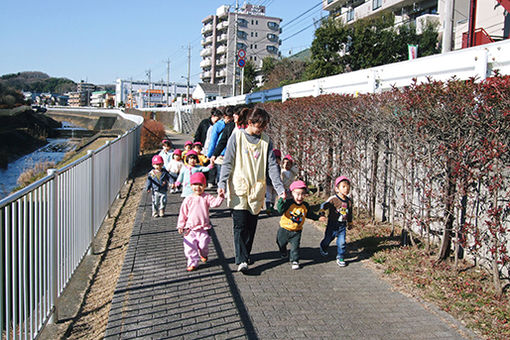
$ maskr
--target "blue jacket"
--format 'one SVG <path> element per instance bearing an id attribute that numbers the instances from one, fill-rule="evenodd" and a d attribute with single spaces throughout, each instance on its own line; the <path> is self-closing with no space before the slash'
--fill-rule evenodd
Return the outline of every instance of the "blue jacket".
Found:
<path id="1" fill-rule="evenodd" d="M 225 122 L 222 118 L 214 124 L 212 128 L 211 137 L 209 144 L 209 146 L 207 152 L 207 158 L 211 158 L 213 154 L 217 144 L 219 140 L 220 135 L 225 127 Z"/>
<path id="2" fill-rule="evenodd" d="M 151 170 L 148 174 L 146 185 L 146 190 L 151 190 L 154 192 L 166 193 L 167 191 L 170 178 L 170 176 L 168 172 L 165 168 L 162 168 L 160 177 L 159 178 L 155 175 L 154 170 Z"/>

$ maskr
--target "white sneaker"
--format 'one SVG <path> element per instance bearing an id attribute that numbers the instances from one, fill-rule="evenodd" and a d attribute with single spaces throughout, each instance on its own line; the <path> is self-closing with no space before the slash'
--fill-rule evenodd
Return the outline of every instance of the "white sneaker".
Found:
<path id="1" fill-rule="evenodd" d="M 291 268 L 294 270 L 300 269 L 300 266 L 298 261 L 293 261 L 291 265 Z"/>
<path id="2" fill-rule="evenodd" d="M 243 262 L 239 264 L 237 271 L 240 272 L 245 273 L 248 269 L 248 264 L 245 262 Z"/>
<path id="3" fill-rule="evenodd" d="M 337 265 L 341 267 L 345 267 L 346 266 L 346 262 L 342 259 L 337 259 L 336 261 Z"/>

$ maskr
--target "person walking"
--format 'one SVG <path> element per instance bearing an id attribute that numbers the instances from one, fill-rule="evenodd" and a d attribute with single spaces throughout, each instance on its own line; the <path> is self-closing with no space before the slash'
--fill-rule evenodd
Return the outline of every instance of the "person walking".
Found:
<path id="1" fill-rule="evenodd" d="M 237 270 L 243 273 L 247 272 L 259 214 L 265 201 L 266 181 L 266 173 L 270 177 L 274 187 L 280 197 L 285 198 L 285 191 L 280 176 L 279 169 L 273 151 L 273 145 L 268 135 L 264 133 L 270 120 L 269 114 L 261 108 L 255 108 L 248 111 L 246 115 L 247 127 L 234 131 L 227 144 L 226 151 L 221 171 L 220 180 L 218 184 L 218 195 L 226 195 L 228 205 L 232 210 L 235 257 L 235 262 L 238 266 Z"/>

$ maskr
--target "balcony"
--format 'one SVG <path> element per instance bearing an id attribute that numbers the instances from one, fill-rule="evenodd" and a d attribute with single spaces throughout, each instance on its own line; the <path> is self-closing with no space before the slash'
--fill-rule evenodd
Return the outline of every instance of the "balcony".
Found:
<path id="1" fill-rule="evenodd" d="M 275 22 L 270 21 L 266 23 L 268 24 L 267 25 L 269 29 L 274 30 L 279 30 L 279 24 Z"/>
<path id="2" fill-rule="evenodd" d="M 226 53 L 227 49 L 226 45 L 222 45 L 218 47 L 216 51 L 217 54 L 220 55 Z"/>
<path id="3" fill-rule="evenodd" d="M 213 39 L 213 36 L 209 36 L 204 39 L 202 39 L 201 44 L 203 46 L 205 46 L 211 44 Z"/>
<path id="4" fill-rule="evenodd" d="M 224 30 L 224 29 L 228 28 L 228 21 L 223 21 L 219 23 L 216 28 L 217 28 L 218 31 Z"/>
<path id="5" fill-rule="evenodd" d="M 217 41 L 220 42 L 227 41 L 228 37 L 228 34 L 224 33 L 226 34 L 222 34 L 218 36 Z"/>
<path id="6" fill-rule="evenodd" d="M 212 54 L 212 50 L 211 48 L 207 48 L 205 49 L 204 49 L 200 52 L 200 56 L 203 57 L 208 56 Z"/>
<path id="7" fill-rule="evenodd" d="M 210 78 L 211 76 L 211 71 L 205 71 L 207 72 L 203 72 L 200 74 L 200 78 L 203 79 Z"/>
<path id="8" fill-rule="evenodd" d="M 224 58 L 221 58 L 216 61 L 216 65 L 218 66 L 222 66 L 226 65 L 227 61 L 227 58 L 223 57 Z"/>
<path id="9" fill-rule="evenodd" d="M 207 24 L 206 26 L 202 27 L 201 32 L 202 34 L 210 32 L 212 32 L 213 26 L 212 24 Z"/>
<path id="10" fill-rule="evenodd" d="M 270 33 L 268 33 L 267 36 L 268 40 L 272 42 L 277 42 L 278 40 L 278 36 L 274 34 Z"/>
<path id="11" fill-rule="evenodd" d="M 217 72 L 216 71 L 216 76 L 217 78 L 221 78 L 226 77 L 227 72 L 225 71 L 227 70 L 222 70 Z"/>
<path id="12" fill-rule="evenodd" d="M 266 45 L 266 50 L 271 53 L 276 54 L 278 53 L 278 48 L 274 46 L 270 45 L 268 45 L 267 47 Z"/>
<path id="13" fill-rule="evenodd" d="M 205 59 L 200 62 L 200 67 L 203 68 L 210 67 L 211 65 L 211 59 Z"/>

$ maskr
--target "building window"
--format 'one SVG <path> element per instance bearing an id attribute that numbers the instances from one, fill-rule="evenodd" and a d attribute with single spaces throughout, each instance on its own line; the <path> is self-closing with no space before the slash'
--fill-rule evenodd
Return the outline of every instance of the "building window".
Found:
<path id="1" fill-rule="evenodd" d="M 238 38 L 242 39 L 246 39 L 248 35 L 246 32 L 242 31 L 238 31 L 237 34 Z"/>
<path id="2" fill-rule="evenodd" d="M 252 18 L 251 22 L 252 26 L 254 24 L 254 20 Z"/>
<path id="3" fill-rule="evenodd" d="M 247 27 L 248 25 L 248 21 L 246 19 L 240 18 L 239 17 L 238 22 L 239 27 Z"/>
<path id="4" fill-rule="evenodd" d="M 272 21 L 268 22 L 267 23 L 268 28 L 272 29 L 273 30 L 278 30 L 279 28 L 279 27 L 278 23 L 274 22 L 270 22 Z"/>
<path id="5" fill-rule="evenodd" d="M 251 44 L 250 47 L 250 49 L 253 49 L 253 44 Z"/>
<path id="6" fill-rule="evenodd" d="M 255 43 L 254 48 L 257 49 L 257 45 Z"/>
<path id="7" fill-rule="evenodd" d="M 353 9 L 352 7 L 348 9 L 346 18 L 347 20 L 347 22 L 349 22 L 353 20 L 354 20 L 354 7 Z"/>
<path id="8" fill-rule="evenodd" d="M 251 32 L 251 37 L 253 37 L 253 32 Z"/>
<path id="9" fill-rule="evenodd" d="M 237 47 L 238 51 L 240 49 L 246 49 L 247 47 L 247 45 L 243 43 L 237 43 Z"/>
<path id="10" fill-rule="evenodd" d="M 371 9 L 375 10 L 381 7 L 382 5 L 382 0 L 372 0 L 373 8 Z"/>
<path id="11" fill-rule="evenodd" d="M 278 52 L 278 48 L 276 47 L 271 45 L 267 45 L 266 48 L 268 52 L 272 53 L 276 53 Z"/>
<path id="12" fill-rule="evenodd" d="M 255 37 L 258 37 L 258 32 L 255 32 Z"/>
<path id="13" fill-rule="evenodd" d="M 254 58 L 255 62 L 257 59 L 256 55 Z"/>
<path id="14" fill-rule="evenodd" d="M 274 34 L 270 33 L 268 33 L 267 36 L 268 40 L 269 40 L 273 42 L 279 41 L 278 40 L 278 36 Z"/>

